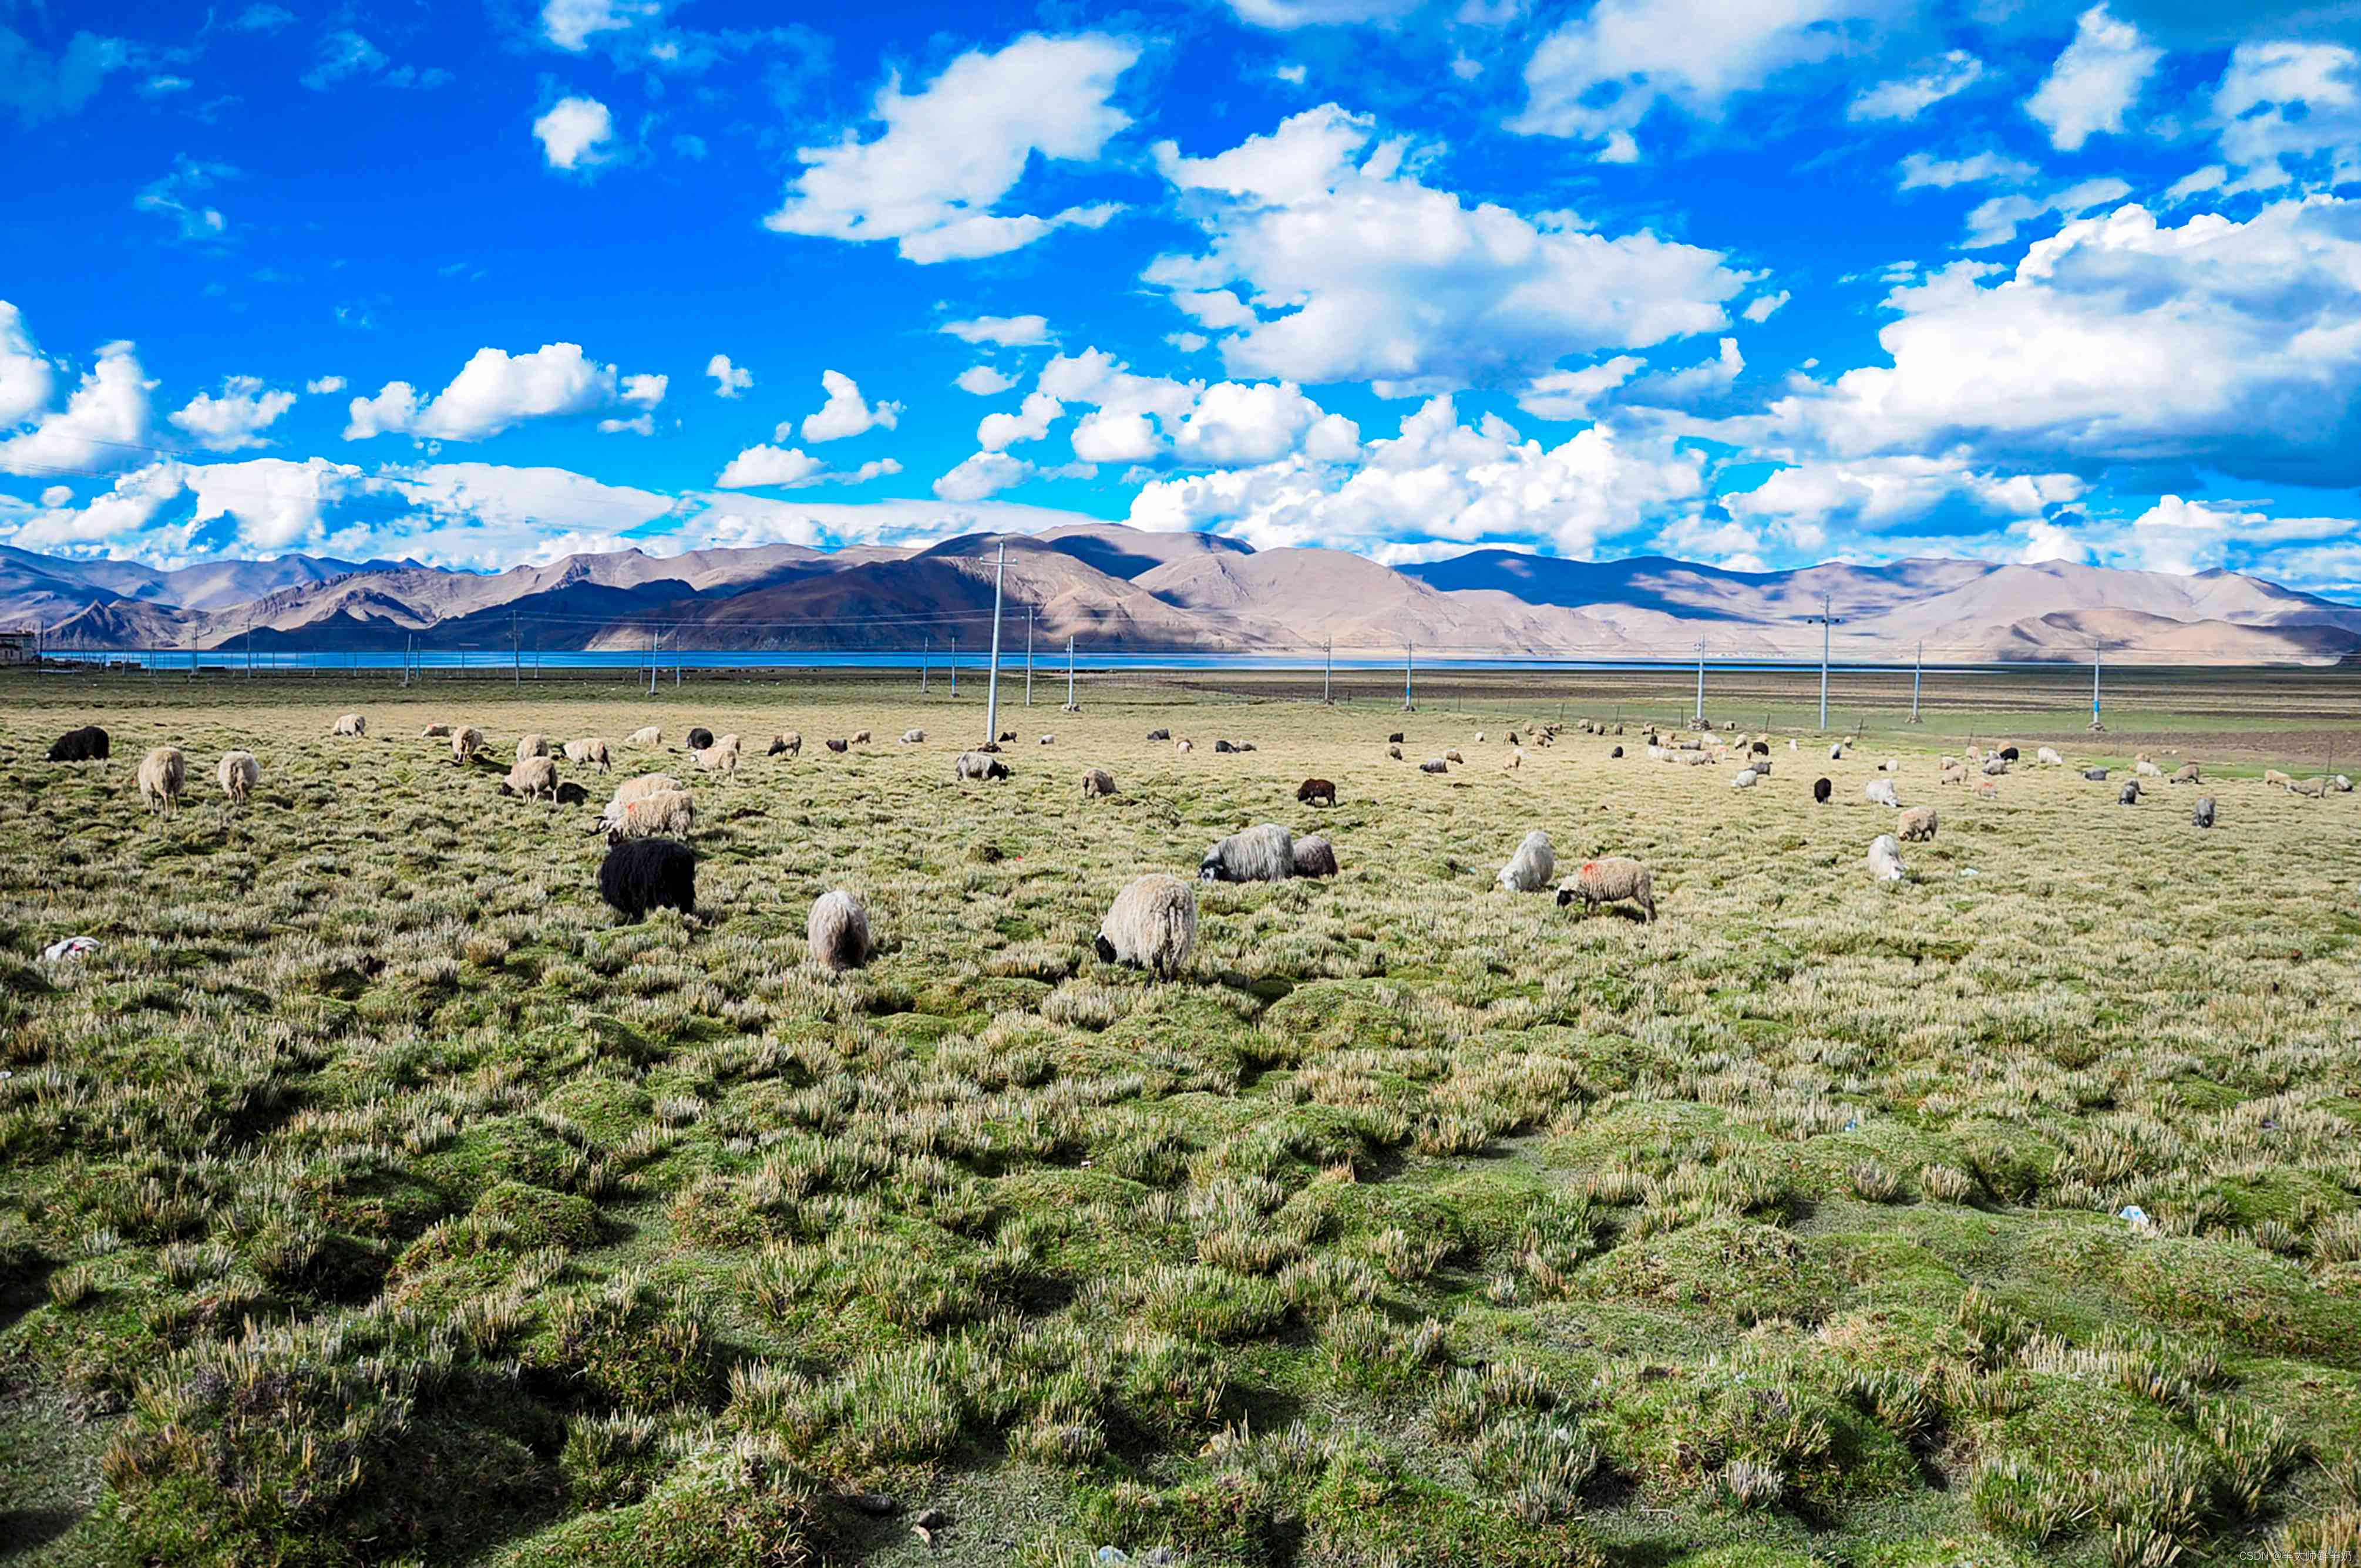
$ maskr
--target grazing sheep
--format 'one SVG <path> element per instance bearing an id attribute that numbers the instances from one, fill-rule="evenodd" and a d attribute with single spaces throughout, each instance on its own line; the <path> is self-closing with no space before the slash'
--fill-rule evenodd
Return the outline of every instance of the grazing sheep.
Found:
<path id="1" fill-rule="evenodd" d="M 635 748 L 652 748 L 662 744 L 663 731 L 659 726 L 647 726 L 632 732 L 627 739 L 626 743 Z"/>
<path id="2" fill-rule="evenodd" d="M 1864 795 L 1870 802 L 1898 809 L 1901 804 L 1894 785 L 1890 780 L 1879 779 L 1872 782 L 1864 787 Z"/>
<path id="3" fill-rule="evenodd" d="M 1159 872 L 1143 875 L 1126 886 L 1113 903 L 1093 945 L 1100 960 L 1144 968 L 1167 980 L 1173 978 L 1186 962 L 1197 936 L 1196 890 L 1179 877 Z"/>
<path id="4" fill-rule="evenodd" d="M 703 727 L 694 727 L 688 730 L 685 739 L 686 748 L 692 751 L 707 749 L 714 743 L 714 736 L 712 731 Z"/>
<path id="5" fill-rule="evenodd" d="M 168 817 L 175 810 L 185 783 L 185 762 L 181 751 L 175 747 L 164 746 L 153 749 L 146 754 L 137 770 L 137 782 L 144 802 L 151 808 L 161 808 Z"/>
<path id="6" fill-rule="evenodd" d="M 1831 744 L 1828 752 L 1828 760 L 1842 760 L 1844 749 L 1841 743 Z"/>
<path id="7" fill-rule="evenodd" d="M 546 797 L 554 801 L 558 784 L 558 774 L 555 761 L 545 755 L 520 757 L 503 781 L 503 790 L 528 799 Z"/>
<path id="8" fill-rule="evenodd" d="M 1336 799 L 1335 784 L 1331 781 L 1319 778 L 1307 778 L 1299 786 L 1295 795 L 1299 803 L 1307 805 L 1319 804 L 1334 806 Z"/>
<path id="9" fill-rule="evenodd" d="M 1562 883 L 1557 894 L 1557 904 L 1564 908 L 1578 897 L 1585 902 L 1587 915 L 1600 905 L 1630 901 L 1642 909 L 1646 921 L 1653 923 L 1656 914 L 1651 872 L 1640 861 L 1627 857 L 1609 857 L 1586 862 L 1577 873 Z"/>
<path id="10" fill-rule="evenodd" d="M 2354 787 L 2350 779 L 2347 775 L 2340 773 L 2329 777 L 2329 788 L 2339 793 L 2351 793 Z"/>
<path id="11" fill-rule="evenodd" d="M 1176 754 L 1187 754 L 1193 750 L 1193 741 L 1187 738 L 1182 738 L 1175 742 Z"/>
<path id="12" fill-rule="evenodd" d="M 1901 764 L 1898 758 L 1890 757 L 1879 762 L 1877 771 L 1884 773 L 1898 774 Z"/>
<path id="13" fill-rule="evenodd" d="M 1526 834 L 1510 861 L 1497 873 L 1496 882 L 1502 890 L 1514 893 L 1534 893 L 1547 885 L 1554 876 L 1555 864 L 1554 848 L 1546 832 L 1537 829 Z"/>
<path id="14" fill-rule="evenodd" d="M 450 740 L 454 765 L 467 765 L 485 743 L 482 731 L 473 727 L 462 727 L 455 731 Z"/>
<path id="15" fill-rule="evenodd" d="M 1484 742 L 1486 739 L 1486 733 L 1483 731 L 1477 731 L 1474 736 L 1474 741 L 1480 744 Z"/>
<path id="16" fill-rule="evenodd" d="M 610 811 L 635 801 L 661 793 L 683 791 L 686 787 L 680 780 L 669 774 L 653 773 L 635 777 L 623 783 L 616 791 Z"/>
<path id="17" fill-rule="evenodd" d="M 602 774 L 611 772 L 611 742 L 606 739 L 594 737 L 567 741 L 562 749 L 565 760 L 578 766 L 596 765 Z"/>
<path id="18" fill-rule="evenodd" d="M 2136 778 L 2125 782 L 2119 794 L 2119 805 L 2129 806 L 2137 805 L 2140 794 L 2139 781 Z"/>
<path id="19" fill-rule="evenodd" d="M 1398 744 L 1405 743 L 1406 740 L 1405 732 L 1397 731 L 1390 734 L 1388 738 L 1389 743 Z"/>
<path id="20" fill-rule="evenodd" d="M 1397 761 L 1403 760 L 1403 752 L 1400 746 L 1397 744 L 1390 744 L 1388 748 L 1388 754 L 1389 759 Z"/>
<path id="21" fill-rule="evenodd" d="M 2268 769 L 2262 776 L 2262 782 L 2267 787 L 2275 785 L 2282 787 L 2291 786 L 2294 781 L 2290 774 L 2276 769 Z"/>
<path id="22" fill-rule="evenodd" d="M 1464 757 L 1458 749 L 1447 749 L 1444 755 L 1444 760 L 1449 762 L 1456 764 L 1464 764 Z"/>
<path id="23" fill-rule="evenodd" d="M 1056 739 L 1055 734 L 1046 733 L 1038 738 L 1038 744 L 1045 746 L 1054 745 Z"/>
<path id="24" fill-rule="evenodd" d="M 1990 779 L 1977 780 L 1973 786 L 1973 793 L 1977 798 L 1990 800 L 1998 799 L 1998 786 L 1996 782 Z"/>
<path id="25" fill-rule="evenodd" d="M 1217 754 L 1234 752 L 1235 749 L 1232 742 L 1224 739 L 1217 739 L 1213 746 L 1213 750 Z"/>
<path id="26" fill-rule="evenodd" d="M 218 765 L 217 777 L 231 807 L 242 807 L 247 805 L 253 790 L 258 785 L 260 770 L 257 760 L 250 751 L 233 751 L 224 754 Z"/>
<path id="27" fill-rule="evenodd" d="M 1525 750 L 1521 746 L 1513 747 L 1509 760 L 1503 764 L 1505 770 L 1512 770 L 1521 768 L 1526 757 Z"/>
<path id="28" fill-rule="evenodd" d="M 772 756 L 785 754 L 792 758 L 799 756 L 803 740 L 798 732 L 790 731 L 774 734 L 765 754 Z"/>
<path id="29" fill-rule="evenodd" d="M 2200 829 L 2211 829 L 2215 826 L 2216 815 L 2216 799 L 2211 795 L 2199 797 L 2192 811 L 2192 824 Z"/>
<path id="30" fill-rule="evenodd" d="M 856 895 L 840 887 L 815 899 L 807 921 L 807 952 L 812 962 L 835 973 L 865 966 L 873 950 L 866 908 Z"/>
<path id="31" fill-rule="evenodd" d="M 604 810 L 598 826 L 611 844 L 632 839 L 657 838 L 687 838 L 695 828 L 694 798 L 688 792 L 675 788 L 658 791 L 627 800 L 617 797 Z"/>
<path id="32" fill-rule="evenodd" d="M 1084 798 L 1098 796 L 1113 796 L 1116 792 L 1116 783 L 1112 773 L 1103 768 L 1093 768 L 1086 771 L 1082 776 L 1082 793 Z"/>
<path id="33" fill-rule="evenodd" d="M 1760 775 L 1751 767 L 1741 771 L 1730 780 L 1733 788 L 1754 788 Z"/>
<path id="34" fill-rule="evenodd" d="M 1756 757 L 1766 758 L 1770 755 L 1770 748 L 1766 741 L 1758 740 L 1752 743 L 1750 750 L 1751 754 Z"/>
<path id="35" fill-rule="evenodd" d="M 2061 766 L 2065 763 L 2062 755 L 2053 748 L 2043 746 L 2037 751 L 2036 760 L 2038 766 Z"/>
<path id="36" fill-rule="evenodd" d="M 725 777 L 733 775 L 741 759 L 742 748 L 738 735 L 731 733 L 723 736 L 706 748 L 691 751 L 692 760 L 700 771 L 718 773 Z"/>
<path id="37" fill-rule="evenodd" d="M 834 754 L 843 754 L 849 751 L 849 743 L 845 740 L 832 738 L 824 741 L 825 749 Z"/>
<path id="38" fill-rule="evenodd" d="M 1932 842 L 1938 829 L 1938 814 L 1932 806 L 1920 806 L 1905 810 L 1897 819 L 1897 835 L 1903 842 Z"/>
<path id="39" fill-rule="evenodd" d="M 2329 780 L 2321 775 L 2294 782 L 2289 786 L 2290 794 L 2314 798 L 2323 798 L 2329 788 Z"/>
<path id="40" fill-rule="evenodd" d="M 1513 747 L 1521 744 L 1518 731 L 1512 729 L 1507 732 L 1507 743 Z"/>
<path id="41" fill-rule="evenodd" d="M 1620 760 L 1625 756 L 1624 748 L 1619 745 L 1611 749 L 1610 755 L 1610 760 Z"/>
<path id="42" fill-rule="evenodd" d="M 332 729 L 332 735 L 339 737 L 364 737 L 367 732 L 366 719 L 360 713 L 347 712 L 338 717 Z"/>
<path id="43" fill-rule="evenodd" d="M 1983 755 L 1982 750 L 1978 744 L 1971 742 L 1965 749 L 1965 756 L 1968 762 L 1982 762 Z"/>
<path id="44" fill-rule="evenodd" d="M 1338 868 L 1333 845 L 1324 836 L 1315 834 L 1294 839 L 1291 850 L 1293 873 L 1296 877 L 1316 879 L 1337 875 Z"/>
<path id="45" fill-rule="evenodd" d="M 1420 771 L 1431 774 L 1445 774 L 1448 771 L 1448 764 L 1444 760 L 1437 758 L 1425 761 L 1419 764 Z"/>
<path id="46" fill-rule="evenodd" d="M 2093 767 L 2083 771 L 2082 776 L 2087 780 L 2097 782 L 2106 782 L 2110 773 L 2110 769 L 2106 767 Z"/>
<path id="47" fill-rule="evenodd" d="M 1266 823 L 1226 837 L 1210 848 L 1201 861 L 1200 876 L 1202 881 L 1238 883 L 1287 880 L 1293 872 L 1293 841 L 1291 832 L 1281 825 Z"/>
<path id="48" fill-rule="evenodd" d="M 1815 780 L 1812 792 L 1816 804 L 1825 804 L 1830 799 L 1832 793 L 1832 782 L 1824 776 Z"/>
<path id="49" fill-rule="evenodd" d="M 1771 760 L 1767 758 L 1756 758 L 1748 766 L 1760 777 L 1769 777 L 1773 770 Z"/>
<path id="50" fill-rule="evenodd" d="M 2013 763 L 2020 760 L 2021 755 L 2020 749 L 2013 744 L 2002 749 L 1998 753 L 1999 759 L 2004 762 Z"/>
<path id="51" fill-rule="evenodd" d="M 47 756 L 50 762 L 81 762 L 92 761 L 106 762 L 111 756 L 111 738 L 103 728 L 92 724 L 67 731 L 53 743 Z"/>
<path id="52" fill-rule="evenodd" d="M 1893 835 L 1879 835 L 1871 842 L 1866 858 L 1868 867 L 1874 879 L 1883 882 L 1900 881 L 1905 874 L 1905 869 L 1901 859 L 1899 844 Z"/>
<path id="53" fill-rule="evenodd" d="M 2169 783 L 2172 784 L 2193 784 L 2201 782 L 2200 765 L 2193 761 L 2182 765 L 2170 778 Z"/>
<path id="54" fill-rule="evenodd" d="M 551 747 L 545 736 L 536 733 L 522 736 L 516 745 L 515 759 L 521 761 L 534 757 L 547 757 L 551 755 Z"/>
<path id="55" fill-rule="evenodd" d="M 922 728 L 913 728 L 906 730 L 899 739 L 899 743 L 907 745 L 923 743 L 927 738 L 927 731 Z"/>
<path id="56" fill-rule="evenodd" d="M 1996 754 L 1985 760 L 1981 769 L 1984 775 L 1992 777 L 2004 776 L 2010 772 L 2011 764 L 2009 759 L 2004 755 Z"/>
<path id="57" fill-rule="evenodd" d="M 850 744 L 856 745 L 872 743 L 872 732 L 866 729 L 854 733 L 850 739 Z M 1005 740 L 1014 740 L 1016 736 L 1012 733 L 1001 738 Z"/>
<path id="58" fill-rule="evenodd" d="M 430 723 L 422 729 L 420 739 L 441 739 L 449 737 L 453 731 L 453 726 L 446 723 Z"/>
<path id="59" fill-rule="evenodd" d="M 997 740 L 988 740 L 977 746 L 973 749 L 985 753 L 999 753 L 1003 748 Z"/>
<path id="60" fill-rule="evenodd" d="M 590 797 L 586 786 L 578 783 L 567 781 L 559 783 L 554 796 L 555 803 L 564 806 L 579 806 L 587 804 Z"/>
<path id="61" fill-rule="evenodd" d="M 1009 767 L 996 757 L 976 751 L 961 752 L 955 760 L 955 777 L 961 781 L 1005 779 L 1012 775 Z"/>
<path id="62" fill-rule="evenodd" d="M 2143 755 L 2135 762 L 2135 774 L 2139 777 L 2164 777 L 2162 769 Z"/>
<path id="63" fill-rule="evenodd" d="M 1167 741 L 1172 739 L 1170 731 L 1168 728 L 1152 729 L 1147 733 L 1146 740 L 1151 742 L 1159 742 Z"/>
<path id="64" fill-rule="evenodd" d="M 1963 784 L 1968 781 L 1965 765 L 1956 762 L 1942 768 L 1938 773 L 1938 781 L 1939 785 Z"/>
<path id="65" fill-rule="evenodd" d="M 631 839 L 611 846 L 600 868 L 599 884 L 602 900 L 635 924 L 652 908 L 673 907 L 686 916 L 695 915 L 696 855 L 688 846 L 669 838 Z"/>

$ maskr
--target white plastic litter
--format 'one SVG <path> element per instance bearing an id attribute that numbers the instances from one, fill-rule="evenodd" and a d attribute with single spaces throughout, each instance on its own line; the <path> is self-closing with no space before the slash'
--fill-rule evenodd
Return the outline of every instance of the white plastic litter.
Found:
<path id="1" fill-rule="evenodd" d="M 44 949 L 41 955 L 42 961 L 55 962 L 72 958 L 82 958 L 99 951 L 100 944 L 95 938 L 86 936 L 78 936 L 60 940 Z"/>
<path id="2" fill-rule="evenodd" d="M 2118 1217 L 2125 1221 L 2135 1229 L 2153 1229 L 2153 1222 L 2144 1210 L 2136 1204 L 2125 1206 L 2120 1212 Z"/>

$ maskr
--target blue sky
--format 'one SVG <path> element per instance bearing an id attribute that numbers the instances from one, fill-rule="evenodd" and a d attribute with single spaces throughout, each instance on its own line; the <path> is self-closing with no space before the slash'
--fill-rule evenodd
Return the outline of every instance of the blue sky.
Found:
<path id="1" fill-rule="evenodd" d="M 487 5 L 224 4 L 214 8 L 0 4 L 0 543 L 164 563 L 294 551 L 492 568 L 611 544 L 901 542 L 1083 515 L 1414 560 L 1493 544 L 1584 557 L 1664 553 L 1747 568 L 1930 554 L 2249 571 L 2346 597 L 2361 594 L 2355 484 L 2361 479 L 2361 29 L 2347 8 L 2123 0 L 2094 6 L 1852 0 L 1221 0 L 1123 7 L 874 5 L 820 14 L 695 0 L 506 0 Z"/>

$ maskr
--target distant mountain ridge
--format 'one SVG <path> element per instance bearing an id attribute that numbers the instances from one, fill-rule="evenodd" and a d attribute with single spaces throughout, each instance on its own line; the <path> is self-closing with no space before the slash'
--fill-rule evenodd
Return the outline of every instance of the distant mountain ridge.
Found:
<path id="1" fill-rule="evenodd" d="M 482 575 L 393 561 L 357 563 L 302 554 L 160 570 L 132 563 L 54 557 L 0 545 L 0 628 L 39 628 L 56 649 L 218 648 L 232 644 L 330 650 L 439 646 L 633 650 L 660 629 L 693 648 L 909 648 L 924 641 L 974 648 L 988 637 L 994 554 L 1007 543 L 1006 634 L 1094 647 L 1266 653 L 1419 649 L 1431 657 L 1686 658 L 1701 639 L 1716 659 L 1816 656 L 1822 606 L 1842 622 L 1839 644 L 1853 658 L 1905 659 L 1922 645 L 1930 663 L 2085 660 L 2097 643 L 2115 661 L 2211 663 L 2332 663 L 2361 651 L 2361 609 L 2237 573 L 2165 574 L 2078 565 L 1917 558 L 1875 566 L 1833 564 L 1754 574 L 1654 556 L 1591 563 L 1491 548 L 1397 569 L 1347 551 L 1264 549 L 1210 532 L 1150 532 L 1112 523 L 1077 523 L 1034 533 L 971 533 L 923 547 L 859 546 L 830 552 L 786 543 L 653 555 L 634 547 Z"/>

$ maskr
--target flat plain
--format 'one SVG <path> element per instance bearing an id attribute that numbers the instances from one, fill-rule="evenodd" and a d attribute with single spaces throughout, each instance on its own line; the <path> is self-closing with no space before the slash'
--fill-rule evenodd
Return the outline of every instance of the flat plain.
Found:
<path id="1" fill-rule="evenodd" d="M 2108 735 L 1983 696 L 1829 760 L 1792 686 L 1708 705 L 1774 737 L 1769 779 L 1648 762 L 1640 720 L 1679 714 L 1678 679 L 1566 701 L 1567 730 L 1511 770 L 1507 738 L 1560 704 L 1479 683 L 1401 712 L 1159 685 L 1089 690 L 1081 714 L 1003 702 L 1011 780 L 956 784 L 950 758 L 983 731 L 982 702 L 882 685 L 585 686 L 38 676 L 0 681 L 0 1561 L 44 1564 L 1078 1564 L 1094 1560 L 1307 1568 L 1422 1564 L 1868 1565 L 2361 1562 L 2361 795 L 2298 799 L 2259 775 L 2326 767 L 2343 733 L 2301 685 L 2160 687 Z M 1266 819 L 1335 842 L 1337 879 L 1202 889 L 1198 949 L 1173 982 L 1100 963 L 1090 942 L 1115 891 L 1143 870 L 1189 874 L 1213 839 Z M 616 782 L 652 770 L 687 778 L 698 802 L 699 915 L 623 925 L 597 900 L 597 809 Z M 1493 873 L 1535 827 L 1561 861 L 1631 853 L 1653 869 L 1659 919 L 1498 891 Z M 653 722 L 665 737 L 559 806 L 500 793 L 518 735 L 622 737 Z M 883 951 L 841 978 L 805 962 L 805 912 L 833 886 L 864 897 Z M 1861 857 L 1894 816 L 1861 794 L 1888 756 L 1902 800 L 1941 815 L 1900 883 L 1873 883 Z M 1935 775 L 1969 736 L 2059 746 L 2073 767 L 2017 769 L 1985 800 Z M 133 773 L 158 743 L 187 752 L 189 793 L 169 820 L 142 808 Z M 692 723 L 745 738 L 734 778 L 696 777 L 679 741 Z M 2115 804 L 2136 745 L 2208 777 Z M 58 732 L 93 720 L 115 736 L 106 770 L 42 761 Z M 455 767 L 428 722 L 477 724 L 502 766 Z M 233 746 L 260 758 L 257 797 L 230 813 L 213 766 Z M 1333 810 L 1296 805 L 1308 775 L 1336 782 Z M 1115 797 L 1082 798 L 1085 767 L 1113 771 Z M 42 948 L 81 934 L 97 953 L 45 962 Z M 1621 738 L 1570 728 L 1620 709 Z"/>

